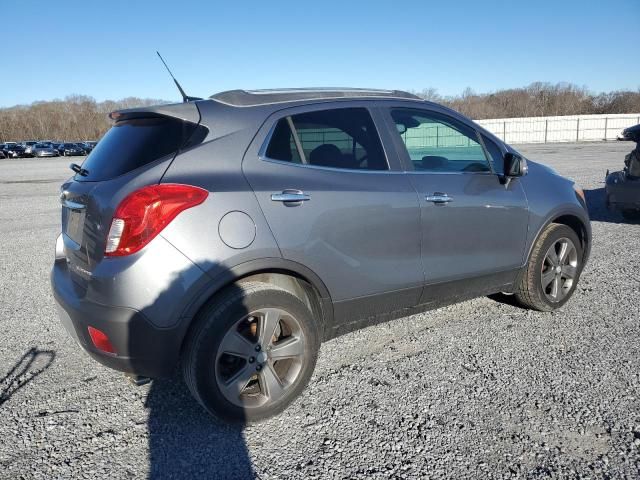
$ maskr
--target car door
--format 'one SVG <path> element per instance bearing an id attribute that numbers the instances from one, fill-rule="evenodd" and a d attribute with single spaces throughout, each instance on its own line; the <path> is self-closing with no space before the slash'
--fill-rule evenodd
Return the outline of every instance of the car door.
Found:
<path id="1" fill-rule="evenodd" d="M 362 102 L 339 103 L 284 109 L 271 116 L 263 126 L 243 160 L 243 171 L 253 189 L 284 258 L 304 265 L 321 278 L 330 292 L 334 305 L 334 315 L 337 322 L 346 323 L 417 305 L 424 281 L 420 258 L 420 209 L 415 191 L 408 178 L 401 170 L 397 154 L 388 155 L 383 147 L 370 109 Z"/>
<path id="2" fill-rule="evenodd" d="M 408 176 L 418 193 L 421 203 L 422 243 L 422 258 L 427 286 L 421 299 L 421 303 L 432 303 L 449 296 L 461 298 L 494 291 L 512 283 L 523 261 L 528 221 L 528 207 L 524 190 L 518 178 L 508 182 L 502 181 L 499 170 L 502 156 L 499 147 L 488 138 L 483 138 L 471 123 L 434 109 L 398 107 L 389 109 L 387 118 L 395 133 L 396 143 L 403 154 Z"/>

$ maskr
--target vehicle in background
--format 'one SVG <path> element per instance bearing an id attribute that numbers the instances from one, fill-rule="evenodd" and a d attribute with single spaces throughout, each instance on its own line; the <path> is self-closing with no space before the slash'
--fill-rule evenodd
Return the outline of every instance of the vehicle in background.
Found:
<path id="1" fill-rule="evenodd" d="M 583 190 L 572 181 L 525 157 L 470 119 L 450 109 L 404 92 L 373 90 L 302 89 L 250 92 L 239 90 L 216 94 L 207 100 L 118 111 L 110 114 L 115 123 L 84 163 L 70 166 L 76 174 L 61 186 L 61 233 L 57 239 L 51 279 L 61 321 L 77 343 L 102 364 L 142 377 L 171 376 L 179 364 L 192 395 L 211 413 L 238 421 L 254 421 L 278 413 L 299 395 L 312 375 L 321 342 L 364 326 L 480 296 L 504 292 L 524 307 L 549 312 L 562 307 L 574 293 L 591 247 L 591 228 Z"/>
<path id="2" fill-rule="evenodd" d="M 87 152 L 87 154 L 91 152 L 95 147 L 97 143 L 98 142 L 92 141 L 83 141 L 85 142 L 81 142 Z"/>
<path id="3" fill-rule="evenodd" d="M 21 158 L 30 157 L 33 155 L 25 153 L 25 147 L 16 143 L 12 143 L 11 145 L 6 145 L 4 151 L 8 158 Z"/>
<path id="4" fill-rule="evenodd" d="M 9 158 L 12 156 L 8 153 L 8 149 L 18 144 L 15 142 L 3 142 L 5 143 L 0 144 L 0 151 L 1 149 L 5 157 L 5 158 Z"/>
<path id="5" fill-rule="evenodd" d="M 3 149 L 4 145 L 2 144 L 0 144 L 0 159 L 6 159 L 7 157 Z"/>
<path id="6" fill-rule="evenodd" d="M 25 141 L 20 144 L 25 147 L 25 153 L 30 155 L 34 152 L 32 150 L 34 145 L 35 145 L 39 142 L 35 141 Z"/>
<path id="7" fill-rule="evenodd" d="M 640 124 L 626 128 L 618 136 L 618 140 L 627 141 L 631 141 L 636 143 L 635 149 L 625 156 L 624 164 L 624 168 L 619 171 L 611 172 L 607 171 L 605 181 L 605 201 L 608 209 L 619 211 L 626 220 L 635 221 L 640 221 Z"/>
<path id="8" fill-rule="evenodd" d="M 85 155 L 85 151 L 74 143 L 63 143 L 57 146 L 57 150 L 61 156 L 81 156 Z"/>
<path id="9" fill-rule="evenodd" d="M 74 144 L 84 152 L 84 155 L 88 155 L 90 152 L 90 151 L 89 147 L 82 142 L 74 142 Z"/>
<path id="10" fill-rule="evenodd" d="M 58 151 L 49 144 L 41 143 L 42 144 L 37 144 L 32 147 L 32 151 L 34 156 L 39 158 L 42 157 L 58 157 L 59 155 Z"/>

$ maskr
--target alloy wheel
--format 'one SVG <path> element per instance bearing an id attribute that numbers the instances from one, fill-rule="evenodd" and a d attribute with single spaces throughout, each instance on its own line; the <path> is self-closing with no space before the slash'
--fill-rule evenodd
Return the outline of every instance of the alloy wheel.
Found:
<path id="1" fill-rule="evenodd" d="M 545 255 L 541 275 L 541 283 L 542 289 L 546 297 L 550 302 L 555 303 L 562 301 L 572 289 L 578 272 L 578 256 L 576 247 L 570 239 L 564 237 L 557 240 L 550 246 Z"/>
<path id="2" fill-rule="evenodd" d="M 216 381 L 220 391 L 229 402 L 244 408 L 254 408 L 278 401 L 296 381 L 302 371 L 304 356 L 304 335 L 300 324 L 296 318 L 284 310 L 277 308 L 264 308 L 253 311 L 238 321 L 227 331 L 220 344 L 216 358 L 215 369 Z"/>

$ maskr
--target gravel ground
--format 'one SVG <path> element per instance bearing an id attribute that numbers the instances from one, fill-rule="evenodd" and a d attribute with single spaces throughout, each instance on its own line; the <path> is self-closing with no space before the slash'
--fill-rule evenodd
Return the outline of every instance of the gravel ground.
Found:
<path id="1" fill-rule="evenodd" d="M 144 387 L 131 386 L 120 374 L 100 366 L 79 350 L 58 323 L 48 279 L 59 222 L 58 186 L 69 173 L 66 159 L 0 161 L 0 431 L 0 478 L 246 478 L 254 476 L 261 478 L 640 478 L 640 225 L 624 224 L 621 217 L 602 208 L 604 170 L 620 168 L 629 143 L 525 145 L 522 152 L 577 180 L 586 190 L 593 221 L 594 241 L 592 256 L 573 299 L 559 312 L 548 314 L 528 311 L 484 298 L 379 325 L 335 339 L 323 345 L 315 374 L 303 396 L 279 417 L 245 428 L 228 426 L 206 416 L 178 380 L 156 381 Z"/>

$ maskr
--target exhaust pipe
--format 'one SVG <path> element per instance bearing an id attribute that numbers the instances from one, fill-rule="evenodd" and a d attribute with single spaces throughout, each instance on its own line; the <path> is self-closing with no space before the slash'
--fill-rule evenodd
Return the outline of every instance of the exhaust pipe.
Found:
<path id="1" fill-rule="evenodd" d="M 125 374 L 125 375 L 129 381 L 133 384 L 137 386 L 142 386 L 147 384 L 151 382 L 153 380 L 149 377 L 146 377 L 138 375 L 129 374 Z"/>

